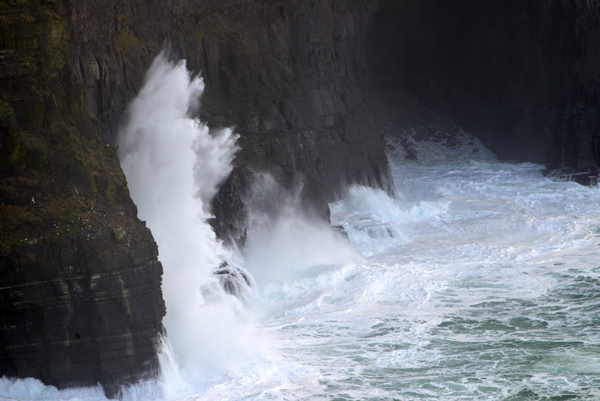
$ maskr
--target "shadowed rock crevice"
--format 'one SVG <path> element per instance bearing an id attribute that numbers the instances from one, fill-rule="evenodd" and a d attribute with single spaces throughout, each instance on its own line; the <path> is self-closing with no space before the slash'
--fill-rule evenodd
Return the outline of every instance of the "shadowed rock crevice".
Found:
<path id="1" fill-rule="evenodd" d="M 598 165 L 597 149 L 600 121 L 600 70 L 599 65 L 600 9 L 596 3 L 583 1 L 482 1 L 381 0 L 369 37 L 370 82 L 372 95 L 379 98 L 409 92 L 427 106 L 457 123 L 480 138 L 502 159 L 543 163 L 558 167 L 584 168 Z"/>

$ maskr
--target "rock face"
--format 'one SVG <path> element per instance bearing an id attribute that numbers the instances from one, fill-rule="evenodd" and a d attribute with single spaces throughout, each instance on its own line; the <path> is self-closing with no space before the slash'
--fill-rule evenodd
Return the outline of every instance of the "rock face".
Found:
<path id="1" fill-rule="evenodd" d="M 474 1 L 448 0 L 381 0 L 369 38 L 370 75 L 373 89 L 395 94 L 409 92 L 418 97 L 422 103 L 449 117 L 478 136 L 501 158 L 577 168 L 595 166 L 599 163 L 600 85 L 600 9 L 596 2 L 580 1 L 547 1 L 537 0 L 526 2 L 515 0 Z"/>
<path id="2" fill-rule="evenodd" d="M 241 202 L 253 180 L 253 172 L 270 171 L 286 190 L 302 186 L 303 205 L 319 215 L 328 215 L 327 202 L 339 197 L 350 184 L 358 183 L 392 189 L 382 140 L 375 132 L 369 109 L 366 84 L 365 36 L 375 5 L 374 1 L 307 1 L 278 2 L 236 8 L 222 6 L 217 18 L 209 17 L 221 26 L 227 41 L 212 36 L 203 40 L 203 50 L 206 57 L 200 60 L 208 88 L 203 99 L 203 119 L 216 126 L 235 123 L 242 136 L 239 142 L 241 150 L 236 159 L 236 169 L 214 202 L 215 229 L 222 238 L 240 239 L 243 234 L 244 208 Z"/>
<path id="3" fill-rule="evenodd" d="M 304 206 L 319 215 L 328 215 L 327 202 L 341 195 L 349 184 L 358 183 L 391 189 L 389 171 L 382 141 L 375 132 L 367 101 L 365 43 L 366 33 L 377 1 L 343 0 L 254 2 L 254 1 L 207 1 L 162 3 L 124 2 L 110 11 L 93 9 L 94 3 L 78 3 L 69 13 L 78 20 L 71 58 L 80 62 L 75 64 L 75 74 L 84 87 L 87 111 L 98 119 L 107 143 L 112 143 L 127 103 L 141 84 L 146 68 L 163 44 L 168 41 L 174 58 L 186 58 L 189 69 L 202 73 L 206 84 L 200 118 L 212 127 L 235 126 L 241 138 L 234 172 L 214 202 L 214 226 L 221 239 L 243 239 L 245 212 L 242 200 L 251 184 L 253 172 L 271 171 L 286 189 L 303 185 Z"/>
<path id="4" fill-rule="evenodd" d="M 7 256 L 1 256 L 2 286 L 0 293 L 0 326 L 2 330 L 2 349 L 0 355 L 1 375 L 40 378 L 43 382 L 61 386 L 74 384 L 92 386 L 102 383 L 108 396 L 114 395 L 118 385 L 134 382 L 156 373 L 156 342 L 158 329 L 165 311 L 160 288 L 162 267 L 156 259 L 157 251 L 147 230 L 145 240 L 126 238 L 119 240 L 112 234 L 100 233 L 60 241 L 32 242 Z"/>
<path id="5" fill-rule="evenodd" d="M 136 215 L 113 145 L 128 104 L 142 85 L 147 67 L 167 42 L 174 59 L 185 58 L 190 69 L 202 73 L 207 84 L 199 116 L 213 128 L 234 125 L 241 136 L 235 170 L 213 203 L 214 227 L 221 238 L 244 243 L 245 198 L 251 191 L 255 173 L 271 172 L 285 190 L 302 189 L 301 206 L 319 216 L 328 216 L 327 202 L 341 196 L 350 184 L 359 183 L 392 190 L 384 147 L 371 118 L 369 93 L 407 100 L 407 91 L 487 141 L 500 157 L 578 168 L 596 166 L 600 159 L 600 67 L 600 8 L 592 1 L 444 0 L 381 0 L 378 12 L 376 0 L 169 0 L 52 1 L 10 0 L 0 3 L 0 373 L 4 376 L 34 376 L 59 387 L 103 383 L 112 395 L 118 383 L 131 383 L 153 372 L 158 362 L 153 343 L 162 331 L 161 319 L 166 312 L 160 291 L 161 271 L 154 239 Z M 375 17 L 367 48 L 365 44 L 370 21 Z"/>
<path id="6" fill-rule="evenodd" d="M 132 202 L 113 145 L 128 104 L 142 84 L 147 67 L 167 42 L 173 58 L 187 58 L 189 68 L 204 75 L 206 86 L 200 117 L 214 127 L 236 125 L 241 147 L 234 172 L 214 202 L 215 227 L 220 237 L 244 242 L 244 200 L 255 172 L 271 171 L 286 189 L 302 187 L 303 206 L 322 216 L 328 214 L 327 203 L 342 195 L 349 184 L 359 183 L 392 189 L 383 143 L 374 130 L 367 101 L 365 37 L 377 1 L 341 0 L 255 2 L 250 0 L 159 0 L 66 1 L 10 0 L 0 5 L 0 221 L 0 375 L 35 377 L 59 387 L 102 383 L 112 396 L 117 384 L 134 382 L 157 369 L 157 358 L 153 343 L 163 330 L 161 322 L 165 309 L 160 290 L 161 272 L 156 246 Z"/>
<path id="7" fill-rule="evenodd" d="M 84 91 L 68 52 L 72 42 L 72 25 L 61 2 L 4 2 L 0 8 L 0 142 L 0 374 L 15 377 L 33 377 L 58 387 L 103 384 L 108 395 L 114 395 L 118 384 L 130 383 L 157 371 L 158 360 L 154 343 L 163 330 L 162 321 L 165 311 L 161 290 L 162 267 L 157 259 L 157 249 L 149 230 L 136 218 L 137 210 L 130 197 L 114 148 L 103 140 L 98 120 L 86 112 L 88 104 L 83 97 Z"/>

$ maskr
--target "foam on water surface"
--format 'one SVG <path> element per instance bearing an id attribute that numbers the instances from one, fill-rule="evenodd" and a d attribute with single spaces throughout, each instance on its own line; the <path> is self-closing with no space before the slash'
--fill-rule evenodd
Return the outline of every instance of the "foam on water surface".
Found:
<path id="1" fill-rule="evenodd" d="M 354 247 L 366 258 L 352 264 L 317 266 L 288 281 L 270 287 L 261 294 L 269 309 L 263 325 L 278 334 L 277 350 L 282 359 L 302 372 L 287 389 L 275 387 L 263 394 L 275 399 L 373 399 L 512 400 L 564 398 L 597 399 L 600 382 L 596 373 L 600 360 L 598 243 L 600 190 L 550 181 L 540 174 L 541 167 L 533 164 L 509 164 L 496 161 L 486 150 L 472 152 L 478 141 L 471 140 L 450 150 L 441 143 L 429 143 L 417 147 L 418 160 L 405 160 L 398 154 L 391 158 L 396 186 L 402 192 L 394 199 L 377 190 L 353 188 L 346 199 L 331 205 L 333 223 L 344 226 Z M 312 377 L 312 384 L 301 384 Z"/>
<path id="2" fill-rule="evenodd" d="M 127 400 L 173 399 L 200 400 L 423 400 L 477 400 L 600 399 L 600 189 L 544 179 L 539 165 L 501 163 L 472 136 L 460 131 L 452 137 L 439 132 L 434 141 L 417 137 L 389 138 L 390 162 L 397 191 L 394 198 L 377 189 L 351 187 L 346 198 L 330 205 L 333 225 L 344 227 L 348 241 L 327 227 L 296 214 L 293 200 L 285 200 L 276 218 L 267 221 L 259 208 L 250 214 L 254 221 L 249 227 L 249 246 L 240 264 L 253 274 L 258 284 L 251 303 L 245 306 L 222 303 L 205 313 L 202 330 L 190 324 L 188 342 L 179 342 L 180 351 L 197 357 L 217 346 L 225 353 L 246 348 L 256 350 L 251 358 L 232 358 L 224 363 L 195 368 L 191 363 L 183 385 L 180 368 L 163 369 L 163 379 L 131 388 L 123 394 Z M 0 381 L 0 396 L 21 399 L 104 400 L 98 389 L 59 391 L 34 382 Z M 224 251 L 208 230 L 202 236 L 218 252 L 197 257 L 219 260 Z M 272 182 L 262 177 L 259 192 L 273 193 Z M 413 157 L 408 159 L 402 140 L 409 143 Z M 212 191 L 196 192 L 196 199 L 211 196 Z M 163 354 L 167 360 L 177 354 L 177 350 Z M 203 216 L 207 211 L 201 207 L 193 213 Z M 230 327 L 222 323 L 234 318 Z"/>

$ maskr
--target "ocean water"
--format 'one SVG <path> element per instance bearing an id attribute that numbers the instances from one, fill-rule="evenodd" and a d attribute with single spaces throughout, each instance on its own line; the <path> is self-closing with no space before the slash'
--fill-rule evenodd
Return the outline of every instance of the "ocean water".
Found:
<path id="1" fill-rule="evenodd" d="M 258 206 L 250 211 L 247 249 L 242 251 L 223 248 L 208 226 L 210 200 L 229 170 L 237 148 L 231 131 L 213 133 L 189 116 L 203 87 L 201 81 L 189 75 L 184 64 L 170 64 L 164 58 L 156 61 L 145 86 L 165 89 L 145 92 L 133 107 L 130 125 L 124 132 L 121 159 L 136 203 L 156 238 L 165 270 L 166 325 L 169 337 L 163 339 L 161 376 L 156 380 L 123 390 L 122 400 L 596 400 L 600 398 L 600 189 L 543 178 L 540 165 L 499 162 L 480 142 L 463 131 L 448 140 L 442 135 L 430 140 L 407 136 L 419 160 L 407 160 L 400 138 L 388 138 L 388 150 L 396 191 L 394 198 L 377 189 L 352 187 L 345 198 L 330 205 L 333 225 L 342 226 L 348 238 L 323 223 L 307 219 L 295 206 L 293 193 L 281 198 L 276 215 L 266 216 Z M 105 400 L 99 388 L 58 391 L 33 380 L 0 380 L 0 399 L 43 400 Z M 212 272 L 223 260 L 252 274 L 253 284 L 241 299 L 223 292 Z M 265 173 L 256 180 L 255 196 L 279 192 L 276 182 Z M 165 108 L 175 85 L 179 90 L 170 114 L 158 115 L 152 99 L 160 99 L 159 109 Z M 179 126 L 180 137 L 172 133 Z"/>

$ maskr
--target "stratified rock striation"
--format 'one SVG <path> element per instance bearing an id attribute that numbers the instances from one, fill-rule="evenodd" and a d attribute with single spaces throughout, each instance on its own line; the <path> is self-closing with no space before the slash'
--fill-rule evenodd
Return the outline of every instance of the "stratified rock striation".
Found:
<path id="1" fill-rule="evenodd" d="M 33 377 L 60 387 L 67 385 L 92 386 L 102 383 L 108 395 L 115 395 L 118 384 L 128 384 L 154 375 L 157 369 L 156 352 L 157 332 L 165 312 L 160 287 L 162 268 L 156 258 L 157 250 L 147 229 L 144 240 L 134 240 L 128 235 L 119 240 L 113 234 L 99 233 L 80 236 L 66 240 L 40 242 L 33 241 L 14 252 L 0 256 L 0 269 L 2 276 L 0 291 L 0 326 L 2 330 L 2 348 L 0 352 L 0 374 L 15 377 Z"/>
<path id="2" fill-rule="evenodd" d="M 312 2 L 293 1 L 253 4 L 249 1 L 244 7 L 228 7 L 224 5 L 211 13 L 202 14 L 203 24 L 218 25 L 212 30 L 226 39 L 209 35 L 202 40 L 202 56 L 199 60 L 208 87 L 203 98 L 202 119 L 214 126 L 236 124 L 241 149 L 235 161 L 237 167 L 214 201 L 215 227 L 221 238 L 243 239 L 244 208 L 242 201 L 252 183 L 252 173 L 270 171 L 284 188 L 289 190 L 302 187 L 303 206 L 318 215 L 329 216 L 327 203 L 341 196 L 350 184 L 363 184 L 392 190 L 389 169 L 382 139 L 375 131 L 370 112 L 366 82 L 366 33 L 377 2 L 348 0 Z"/>
<path id="3" fill-rule="evenodd" d="M 81 83 L 77 78 L 68 50 L 72 40 L 72 27 L 62 3 L 29 1 L 19 1 L 0 4 L 0 193 L 0 374 L 12 377 L 33 377 L 59 387 L 103 384 L 107 395 L 115 395 L 119 384 L 131 383 L 156 372 L 158 364 L 155 342 L 163 330 L 162 321 L 165 311 L 161 290 L 162 267 L 158 261 L 156 245 L 148 229 L 136 218 L 137 210 L 130 197 L 114 148 L 103 140 L 97 119 L 87 113 Z"/>
<path id="4" fill-rule="evenodd" d="M 254 172 L 270 171 L 286 189 L 303 188 L 301 206 L 320 216 L 328 216 L 327 203 L 342 195 L 349 184 L 358 183 L 392 189 L 384 147 L 370 116 L 366 83 L 365 35 L 377 2 L 353 0 L 286 1 L 214 0 L 153 0 L 69 1 L 11 0 L 0 4 L 0 268 L 0 374 L 19 377 L 32 376 L 59 387 L 101 384 L 114 396 L 117 384 L 132 383 L 154 372 L 158 363 L 153 343 L 163 330 L 161 320 L 165 312 L 161 294 L 161 269 L 152 235 L 138 218 L 113 146 L 127 107 L 143 83 L 145 71 L 166 44 L 173 59 L 187 59 L 188 68 L 203 75 L 207 84 L 199 116 L 213 128 L 234 125 L 241 136 L 235 170 L 214 202 L 214 225 L 221 238 L 243 242 L 245 213 L 243 199 L 248 193 Z"/>
<path id="5" fill-rule="evenodd" d="M 161 3 L 123 2 L 107 10 L 91 2 L 76 3 L 69 12 L 75 24 L 73 45 L 69 48 L 74 64 L 74 74 L 83 85 L 86 111 L 98 119 L 107 143 L 112 143 L 127 103 L 141 85 L 146 68 L 164 43 L 168 43 L 173 59 L 184 58 L 191 70 L 202 73 L 206 84 L 199 116 L 212 127 L 235 126 L 241 138 L 234 172 L 214 202 L 214 226 L 220 238 L 237 240 L 243 237 L 245 213 L 242 198 L 247 194 L 253 172 L 271 171 L 286 189 L 303 186 L 304 206 L 319 215 L 328 215 L 327 203 L 342 195 L 348 185 L 356 183 L 381 187 L 391 191 L 389 170 L 382 140 L 375 131 L 370 113 L 366 80 L 366 33 L 377 4 L 375 0 L 267 1 L 206 1 Z"/>

